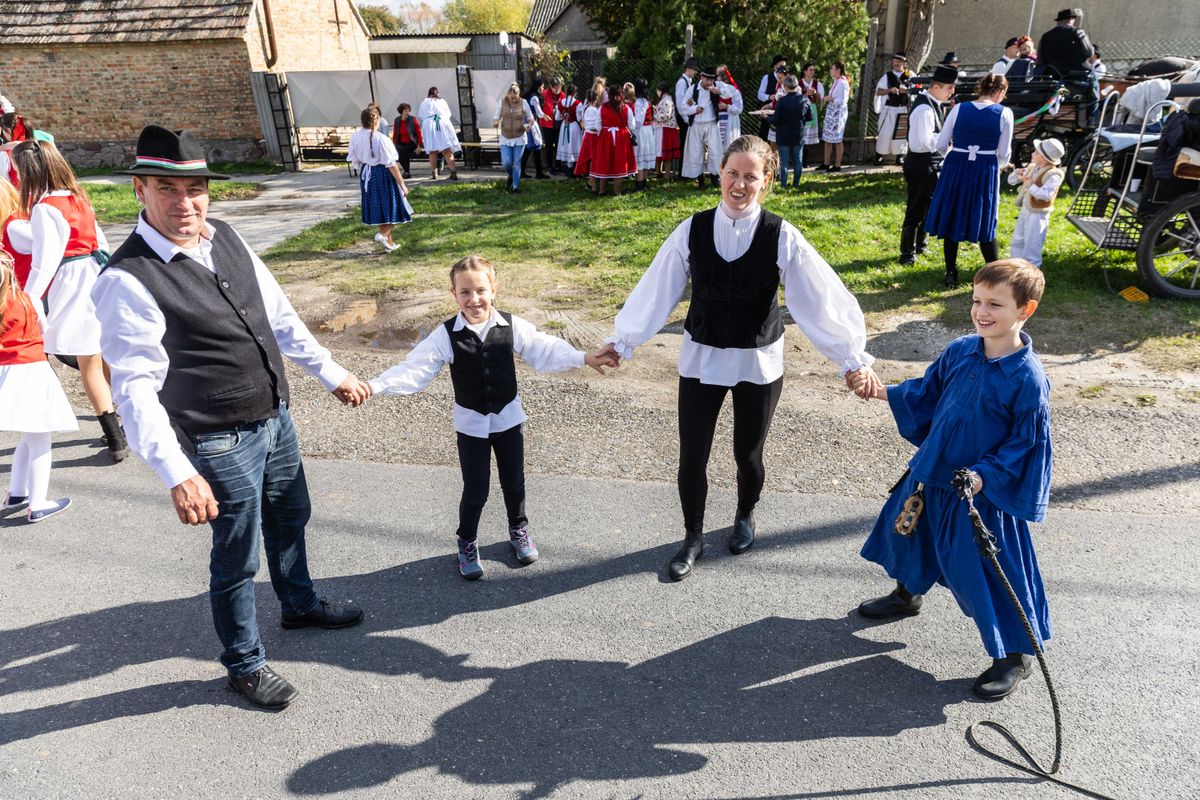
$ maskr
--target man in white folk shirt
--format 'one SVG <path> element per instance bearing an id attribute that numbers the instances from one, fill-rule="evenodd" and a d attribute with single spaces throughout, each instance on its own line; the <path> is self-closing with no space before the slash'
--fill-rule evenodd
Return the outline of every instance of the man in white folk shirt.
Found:
<path id="1" fill-rule="evenodd" d="M 691 120 L 683 112 L 684 103 L 691 94 L 700 65 L 696 58 L 691 57 L 686 60 L 682 74 L 676 81 L 674 89 L 674 100 L 680 145 L 686 145 L 687 133 Z"/>
<path id="2" fill-rule="evenodd" d="M 993 65 L 991 69 L 991 74 L 1004 75 L 1008 72 L 1009 68 L 1019 55 L 1019 37 L 1010 37 L 1006 43 L 1004 53 Z"/>
<path id="3" fill-rule="evenodd" d="M 281 709 L 297 697 L 297 690 L 268 666 L 256 619 L 254 578 L 259 566 L 258 539 L 262 534 L 273 588 L 282 605 L 282 627 L 341 628 L 360 623 L 364 612 L 350 604 L 332 604 L 315 595 L 306 560 L 305 527 L 312 511 L 297 440 L 288 409 L 288 389 L 282 357 L 291 359 L 348 405 L 359 405 L 370 391 L 315 341 L 264 264 L 228 224 L 207 217 L 209 180 L 226 178 L 208 170 L 203 149 L 190 131 L 172 131 L 152 124 L 141 132 L 131 173 L 135 194 L 145 207 L 135 230 L 110 259 L 92 291 L 102 326 L 101 348 L 112 373 L 113 392 L 131 447 L 167 485 L 178 517 L 184 524 L 212 526 L 210 602 L 230 687 L 261 708 Z"/>
<path id="4" fill-rule="evenodd" d="M 681 175 L 686 179 L 697 179 L 699 189 L 705 189 L 705 175 L 710 176 L 712 188 L 719 188 L 720 161 L 724 150 L 721 142 L 718 121 L 718 100 L 723 94 L 716 81 L 715 68 L 705 67 L 700 71 L 700 80 L 685 97 L 681 113 L 690 120 L 687 138 L 684 148 Z"/>
<path id="5" fill-rule="evenodd" d="M 908 154 L 903 167 L 908 200 L 902 228 L 900 264 L 907 265 L 915 264 L 916 256 L 925 252 L 927 234 L 924 223 L 936 185 L 943 152 L 937 151 L 936 142 L 945 118 L 945 105 L 954 94 L 958 73 L 956 68 L 945 65 L 937 65 L 929 87 L 916 96 L 909 116 L 908 137 Z"/>
<path id="6" fill-rule="evenodd" d="M 874 109 L 878 116 L 876 147 L 876 164 L 882 164 L 886 155 L 895 155 L 898 163 L 902 164 L 907 142 L 903 137 L 897 138 L 896 133 L 901 116 L 908 113 L 908 94 L 911 75 L 906 66 L 907 60 L 904 52 L 896 52 L 892 58 L 891 69 L 882 76 L 876 85 Z"/>

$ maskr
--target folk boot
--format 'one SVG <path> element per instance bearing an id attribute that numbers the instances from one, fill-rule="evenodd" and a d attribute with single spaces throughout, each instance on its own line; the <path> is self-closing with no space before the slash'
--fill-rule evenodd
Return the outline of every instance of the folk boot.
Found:
<path id="1" fill-rule="evenodd" d="M 702 528 L 686 531 L 684 543 L 682 547 L 670 561 L 668 571 L 672 581 L 681 581 L 692 573 L 695 562 L 700 558 L 703 552 L 703 537 Z"/>
<path id="2" fill-rule="evenodd" d="M 903 265 L 911 265 L 915 263 L 916 234 L 916 230 L 913 226 L 902 227 L 901 242 L 901 253 L 899 263 Z"/>
<path id="3" fill-rule="evenodd" d="M 1013 693 L 1019 685 L 1032 671 L 1033 657 L 1022 653 L 1012 653 L 1001 659 L 994 659 L 991 667 L 983 672 L 976 680 L 973 687 L 974 693 L 983 700 L 999 700 Z"/>
<path id="4" fill-rule="evenodd" d="M 750 549 L 754 542 L 755 534 L 755 522 L 752 510 L 744 512 L 739 509 L 735 516 L 732 533 L 729 540 L 728 547 L 730 552 L 735 555 L 741 554 Z"/>
<path id="5" fill-rule="evenodd" d="M 915 251 L 916 255 L 923 255 L 927 250 L 927 240 L 928 234 L 922 224 L 916 228 Z"/>
<path id="6" fill-rule="evenodd" d="M 920 611 L 923 600 L 921 595 L 915 595 L 907 591 L 902 583 L 897 582 L 895 590 L 886 596 L 861 603 L 858 608 L 859 614 L 865 618 L 885 620 L 917 615 Z"/>
<path id="7" fill-rule="evenodd" d="M 129 454 L 127 441 L 118 416 L 113 410 L 97 416 L 103 432 L 102 442 L 107 446 L 111 457 L 114 462 L 122 462 Z"/>

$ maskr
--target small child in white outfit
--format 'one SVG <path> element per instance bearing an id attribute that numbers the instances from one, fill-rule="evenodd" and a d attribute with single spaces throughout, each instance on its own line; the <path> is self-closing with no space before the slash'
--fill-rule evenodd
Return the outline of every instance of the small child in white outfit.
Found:
<path id="1" fill-rule="evenodd" d="M 1007 179 L 1011 185 L 1020 185 L 1016 201 L 1020 210 L 1010 247 L 1010 257 L 1025 259 L 1040 269 L 1042 264 L 1042 253 L 1048 230 L 1049 220 L 1056 197 L 1065 175 L 1059 165 L 1065 152 L 1063 144 L 1056 138 L 1035 140 L 1031 162 L 1026 167 L 1014 170 Z"/>

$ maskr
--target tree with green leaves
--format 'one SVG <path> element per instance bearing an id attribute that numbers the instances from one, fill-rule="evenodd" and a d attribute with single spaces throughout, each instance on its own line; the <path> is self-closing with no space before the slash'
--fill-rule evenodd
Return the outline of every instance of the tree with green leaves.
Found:
<path id="1" fill-rule="evenodd" d="M 622 58 L 649 58 L 677 65 L 683 61 L 686 25 L 694 25 L 694 54 L 707 58 L 766 64 L 773 54 L 782 53 L 793 63 L 813 62 L 827 67 L 832 60 L 842 60 L 850 71 L 856 71 L 863 59 L 867 21 L 863 0 L 775 0 L 766 3 L 755 0 L 577 0 L 591 21 L 608 36 L 616 36 L 619 51 Z"/>
<path id="2" fill-rule="evenodd" d="M 358 10 L 369 31 L 372 36 L 402 33 L 405 27 L 401 19 L 394 14 L 388 7 L 381 5 L 364 4 L 358 6 Z"/>
<path id="3" fill-rule="evenodd" d="M 443 10 L 444 22 L 442 30 L 446 32 L 497 32 L 501 31 L 520 32 L 525 30 L 532 8 L 532 0 L 448 0 Z"/>

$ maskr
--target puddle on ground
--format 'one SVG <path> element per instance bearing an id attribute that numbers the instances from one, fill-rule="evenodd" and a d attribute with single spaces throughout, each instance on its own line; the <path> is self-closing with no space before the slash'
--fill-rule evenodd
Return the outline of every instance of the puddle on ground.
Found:
<path id="1" fill-rule="evenodd" d="M 347 328 L 359 324 L 369 322 L 375 318 L 378 312 L 378 307 L 375 299 L 362 299 L 352 302 L 346 310 L 334 317 L 320 324 L 319 331 L 339 333 Z"/>
<path id="2" fill-rule="evenodd" d="M 395 350 L 407 350 L 413 347 L 430 333 L 430 329 L 422 327 L 401 327 L 397 328 L 387 328 L 374 331 L 366 331 L 358 334 L 360 339 L 370 348 L 390 351 Z"/>

